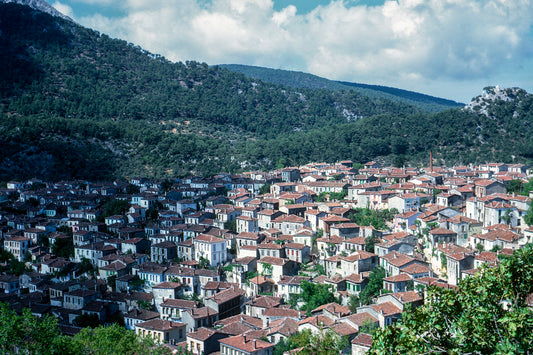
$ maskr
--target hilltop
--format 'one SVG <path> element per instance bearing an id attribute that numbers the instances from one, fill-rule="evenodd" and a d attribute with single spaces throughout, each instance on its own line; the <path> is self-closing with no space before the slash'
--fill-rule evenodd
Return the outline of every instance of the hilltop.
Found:
<path id="1" fill-rule="evenodd" d="M 236 64 L 225 64 L 220 66 L 236 72 L 242 73 L 248 77 L 257 79 L 267 82 L 295 88 L 328 89 L 326 90 L 353 90 L 371 98 L 381 98 L 393 101 L 406 103 L 418 107 L 423 110 L 430 112 L 438 112 L 453 108 L 461 107 L 463 104 L 450 100 L 435 97 L 419 93 L 386 86 L 373 85 L 358 83 L 331 80 L 319 77 L 308 73 Z"/>

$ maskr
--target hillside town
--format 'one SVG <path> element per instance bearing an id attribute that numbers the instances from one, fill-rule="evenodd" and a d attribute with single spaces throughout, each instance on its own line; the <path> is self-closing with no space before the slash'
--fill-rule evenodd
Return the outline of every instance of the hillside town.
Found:
<path id="1" fill-rule="evenodd" d="M 461 280 L 473 276 L 482 265 L 497 265 L 500 257 L 533 242 L 531 200 L 533 193 L 523 189 L 533 176 L 531 168 L 522 164 L 491 163 L 475 166 L 404 168 L 383 167 L 378 163 L 355 164 L 350 160 L 333 164 L 315 163 L 268 172 L 251 171 L 237 175 L 220 174 L 211 178 L 191 177 L 161 180 L 133 178 L 128 181 L 101 182 L 77 181 L 44 182 L 38 179 L 8 182 L 0 191 L 0 236 L 2 240 L 0 300 L 18 312 L 27 307 L 35 317 L 56 316 L 63 334 L 74 335 L 84 327 L 118 323 L 142 337 L 149 337 L 175 351 L 181 348 L 192 354 L 242 354 L 269 355 L 295 333 L 306 332 L 319 335 L 331 330 L 344 341 L 344 353 L 363 354 L 372 346 L 372 329 L 396 323 L 406 308 L 412 309 L 424 304 L 428 286 L 455 289 Z"/>

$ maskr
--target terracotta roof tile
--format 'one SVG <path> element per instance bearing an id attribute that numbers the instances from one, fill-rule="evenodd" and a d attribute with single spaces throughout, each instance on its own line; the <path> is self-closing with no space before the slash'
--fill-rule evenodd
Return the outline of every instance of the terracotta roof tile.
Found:
<path id="1" fill-rule="evenodd" d="M 257 339 L 252 339 L 243 334 L 219 340 L 220 343 L 231 347 L 237 349 L 250 353 L 269 348 L 274 347 L 274 344 Z"/>
<path id="2" fill-rule="evenodd" d="M 370 348 L 372 346 L 373 340 L 371 335 L 364 333 L 360 333 L 352 340 L 352 344 L 355 344 L 366 348 Z"/>

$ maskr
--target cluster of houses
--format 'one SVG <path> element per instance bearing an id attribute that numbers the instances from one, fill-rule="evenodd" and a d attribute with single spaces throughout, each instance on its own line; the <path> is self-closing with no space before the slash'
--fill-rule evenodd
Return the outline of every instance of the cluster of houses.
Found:
<path id="1" fill-rule="evenodd" d="M 350 339 L 352 354 L 362 354 L 373 344 L 368 329 L 385 326 L 399 320 L 405 306 L 415 307 L 424 304 L 424 289 L 428 286 L 455 288 L 461 279 L 474 275 L 481 264 L 497 265 L 499 253 L 509 254 L 533 240 L 533 230 L 524 220 L 533 197 L 506 192 L 519 181 L 525 184 L 531 176 L 531 168 L 520 164 L 486 164 L 481 166 L 412 168 L 397 169 L 370 162 L 357 170 L 351 160 L 334 164 L 316 163 L 269 172 L 250 172 L 238 175 L 221 174 L 212 178 L 192 177 L 167 181 L 136 179 L 126 182 L 97 183 L 84 181 L 45 182 L 35 179 L 24 182 L 10 181 L 0 192 L 0 236 L 5 254 L 25 265 L 24 273 L 10 271 L 8 258 L 4 258 L 0 278 L 0 302 L 6 302 L 19 311 L 28 307 L 37 318 L 49 313 L 58 318 L 62 333 L 75 334 L 88 318 L 103 324 L 117 321 L 143 337 L 150 337 L 172 348 L 183 347 L 195 354 L 271 354 L 275 345 L 296 332 L 306 330 L 317 333 L 329 329 Z M 328 303 L 306 313 L 288 301 L 301 293 L 303 281 L 329 286 L 339 302 Z M 348 307 L 351 297 L 360 295 L 369 282 L 369 275 L 377 267 L 383 267 L 386 273 L 380 294 L 374 296 L 372 304 Z M 393 216 L 382 229 L 356 224 L 352 216 L 357 209 L 389 210 Z M 121 213 L 108 216 L 102 206 L 112 199 L 128 207 Z"/>

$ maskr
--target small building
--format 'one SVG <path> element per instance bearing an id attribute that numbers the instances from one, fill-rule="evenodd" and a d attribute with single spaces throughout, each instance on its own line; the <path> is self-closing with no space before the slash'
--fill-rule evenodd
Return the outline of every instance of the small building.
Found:
<path id="1" fill-rule="evenodd" d="M 4 239 L 4 249 L 14 255 L 17 260 L 21 262 L 24 260 L 24 255 L 28 250 L 30 243 L 30 239 L 25 237 L 19 236 L 15 236 Z"/>
<path id="2" fill-rule="evenodd" d="M 242 310 L 241 308 L 243 304 L 245 292 L 239 288 L 234 286 L 205 299 L 204 302 L 205 305 L 215 310 L 219 315 L 219 319 L 223 319 L 235 315 L 240 314 Z"/>
<path id="3" fill-rule="evenodd" d="M 253 338 L 245 334 L 241 334 L 220 340 L 220 354 L 223 355 L 272 355 L 274 346 L 274 344 L 258 339 Z"/>
<path id="4" fill-rule="evenodd" d="M 161 304 L 167 299 L 177 299 L 181 291 L 181 284 L 174 282 L 167 281 L 154 285 L 152 288 L 152 293 L 154 297 L 155 306 L 158 312 L 161 312 L 162 309 Z"/>
<path id="5" fill-rule="evenodd" d="M 151 261 L 159 263 L 163 263 L 167 261 L 175 259 L 177 256 L 177 245 L 170 241 L 163 241 L 163 242 L 151 245 Z"/>
<path id="6" fill-rule="evenodd" d="M 180 322 L 176 322 L 160 319 L 153 319 L 137 324 L 135 330 L 136 334 L 144 338 L 150 337 L 157 343 L 166 343 L 175 344 L 186 340 L 186 324 Z"/>
<path id="7" fill-rule="evenodd" d="M 228 337 L 228 335 L 222 333 L 208 328 L 202 327 L 196 331 L 187 334 L 187 350 L 191 352 L 194 355 L 206 355 L 220 350 L 220 345 L 219 340 L 223 339 Z"/>
<path id="8" fill-rule="evenodd" d="M 208 260 L 211 266 L 217 266 L 226 262 L 227 258 L 227 244 L 226 240 L 218 237 L 206 234 L 201 234 L 193 240 L 194 246 L 195 260 L 199 261 L 202 257 Z"/>
<path id="9" fill-rule="evenodd" d="M 370 349 L 372 346 L 373 341 L 372 336 L 366 333 L 360 333 L 351 341 L 352 347 L 352 355 L 363 355 L 367 353 Z"/>
<path id="10" fill-rule="evenodd" d="M 160 318 L 160 313 L 139 308 L 135 308 L 124 314 L 124 320 L 125 328 L 131 330 L 135 330 L 137 324 L 142 323 L 146 321 Z"/>
<path id="11" fill-rule="evenodd" d="M 187 309 L 185 312 L 182 312 L 182 322 L 187 323 L 187 333 L 195 331 L 201 327 L 213 327 L 215 322 L 219 320 L 219 313 L 214 309 L 210 307 L 204 307 L 200 308 Z"/>

